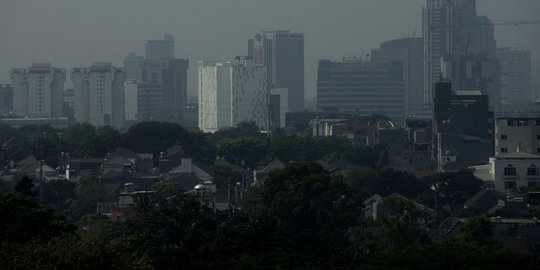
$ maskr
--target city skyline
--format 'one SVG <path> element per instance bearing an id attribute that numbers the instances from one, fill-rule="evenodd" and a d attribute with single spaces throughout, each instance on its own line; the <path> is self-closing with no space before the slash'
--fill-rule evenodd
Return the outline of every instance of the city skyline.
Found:
<path id="1" fill-rule="evenodd" d="M 329 3 L 314 0 L 306 7 L 304 2 L 288 3 L 286 10 L 282 1 L 267 2 L 238 0 L 225 3 L 214 3 L 213 9 L 204 9 L 205 4 L 189 1 L 178 4 L 167 1 L 149 4 L 130 1 L 130 8 L 125 9 L 126 2 L 107 3 L 108 9 L 97 9 L 100 5 L 73 4 L 68 1 L 55 0 L 44 3 L 32 2 L 35 9 L 27 10 L 28 3 L 21 4 L 15 1 L 4 1 L 0 13 L 0 35 L 4 37 L 4 49 L 0 51 L 0 82 L 5 83 L 9 81 L 9 72 L 11 68 L 25 67 L 34 62 L 49 62 L 53 65 L 65 69 L 105 61 L 121 66 L 123 58 L 131 51 L 143 56 L 145 40 L 157 39 L 168 33 L 173 35 L 177 44 L 174 53 L 177 58 L 188 58 L 192 61 L 207 60 L 229 60 L 238 55 L 245 55 L 246 48 L 245 40 L 262 30 L 284 29 L 305 34 L 305 93 L 308 100 L 315 96 L 317 61 L 322 58 L 337 59 L 348 56 L 363 56 L 384 41 L 409 36 L 421 36 L 422 7 L 426 4 L 426 0 L 412 0 L 405 3 L 392 1 L 373 1 Z M 493 22 L 514 21 L 534 21 L 540 18 L 535 10 L 539 10 L 540 2 L 529 0 L 520 1 L 521 5 L 500 0 L 484 1 L 477 2 L 478 15 L 489 17 Z M 540 59 L 540 45 L 536 24 L 515 26 L 495 26 L 495 35 L 499 47 L 521 47 L 532 52 L 532 74 L 538 74 Z M 189 69 L 189 95 L 195 95 L 197 88 L 195 69 Z M 144 14 L 154 19 L 152 25 L 140 19 Z M 533 75 L 533 85 L 539 87 L 540 79 Z M 374 31 L 373 22 L 379 22 L 378 31 Z M 195 17 L 191 14 L 205 14 L 209 16 Z M 118 15 L 120 10 L 128 15 Z M 335 18 L 329 21 L 325 17 Z M 71 85 L 67 81 L 66 89 Z"/>

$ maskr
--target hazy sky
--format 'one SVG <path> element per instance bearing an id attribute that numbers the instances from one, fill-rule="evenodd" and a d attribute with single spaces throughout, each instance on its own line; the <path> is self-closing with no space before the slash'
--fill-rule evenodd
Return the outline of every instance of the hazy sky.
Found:
<path id="1" fill-rule="evenodd" d="M 421 12 L 426 0 L 206 0 L 0 0 L 0 83 L 9 82 L 9 70 L 13 67 L 27 67 L 33 62 L 51 62 L 54 66 L 69 69 L 75 66 L 88 66 L 93 61 L 106 61 L 121 66 L 123 58 L 130 50 L 143 55 L 145 39 L 161 39 L 166 32 L 175 36 L 175 53 L 178 58 L 190 58 L 190 92 L 195 93 L 197 60 L 231 60 L 234 56 L 246 54 L 247 39 L 262 30 L 288 29 L 305 33 L 306 79 L 306 94 L 308 98 L 315 95 L 317 61 L 321 58 L 340 59 L 344 56 L 363 56 L 385 40 L 421 34 Z M 540 20 L 540 0 L 477 0 L 478 15 L 486 15 L 495 22 L 506 21 L 531 21 Z M 540 86 L 540 24 L 515 26 L 495 26 L 496 36 L 499 47 L 523 47 L 533 52 L 533 83 Z M 68 77 L 66 87 L 71 85 Z"/>

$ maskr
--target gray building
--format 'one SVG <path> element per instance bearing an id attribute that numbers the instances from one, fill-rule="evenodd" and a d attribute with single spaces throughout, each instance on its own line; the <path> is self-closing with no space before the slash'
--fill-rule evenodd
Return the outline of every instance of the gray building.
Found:
<path id="1" fill-rule="evenodd" d="M 148 95 L 154 95 L 158 93 L 155 85 L 160 85 L 161 89 L 159 93 L 160 101 L 156 102 L 157 95 L 148 99 L 144 98 L 138 101 L 139 108 L 150 108 L 151 115 L 147 114 L 148 110 L 144 109 L 139 112 L 142 116 L 137 120 L 147 120 L 149 116 L 155 120 L 182 123 L 183 119 L 182 115 L 187 103 L 187 70 L 189 67 L 189 60 L 185 59 L 165 58 L 147 58 L 142 62 L 141 75 L 141 82 L 146 84 L 141 85 L 143 93 L 138 97 L 144 97 Z M 149 104 L 142 104 L 150 99 Z M 145 87 L 152 88 L 144 90 Z M 146 85 L 151 83 L 151 86 Z"/>
<path id="2" fill-rule="evenodd" d="M 248 40 L 248 57 L 253 58 L 256 65 L 262 65 L 266 67 L 267 73 L 268 84 L 269 89 L 274 88 L 284 88 L 288 89 L 288 110 L 292 112 L 295 111 L 302 111 L 304 108 L 304 34 L 278 30 L 279 31 L 266 31 L 256 34 L 254 38 Z"/>
<path id="3" fill-rule="evenodd" d="M 317 99 L 318 109 L 328 112 L 349 112 L 364 115 L 382 114 L 387 116 L 397 124 L 401 125 L 405 117 L 406 88 L 403 76 L 403 68 L 401 62 L 386 63 L 366 62 L 358 61 L 353 59 L 340 62 L 335 62 L 328 60 L 319 60 L 317 87 Z"/>
<path id="4" fill-rule="evenodd" d="M 493 33 L 493 26 L 491 22 L 487 17 L 477 16 L 476 7 L 476 0 L 427 0 L 427 4 L 423 11 L 424 64 L 424 102 L 428 104 L 432 102 L 432 96 L 435 82 L 437 82 L 441 72 L 441 67 L 440 62 L 442 57 L 449 58 L 459 62 L 461 56 L 469 54 L 485 54 L 490 57 L 494 57 L 496 45 Z M 458 64 L 457 67 L 462 66 Z"/>
<path id="5" fill-rule="evenodd" d="M 140 81 L 141 79 L 141 69 L 144 58 L 141 56 L 137 56 L 134 52 L 130 52 L 129 55 L 124 58 L 123 63 L 124 70 L 126 74 L 126 79 L 131 80 L 129 79 L 134 79 Z"/>
<path id="6" fill-rule="evenodd" d="M 371 61 L 376 62 L 384 62 L 388 63 L 395 62 L 401 62 L 403 65 L 403 71 L 407 95 L 406 96 L 406 111 L 409 115 L 415 110 L 422 108 L 424 103 L 423 96 L 424 87 L 423 89 L 423 42 L 422 38 L 412 37 L 392 40 L 381 43 L 380 49 L 373 49 L 371 52 Z"/>
<path id="7" fill-rule="evenodd" d="M 501 102 L 503 106 L 506 106 L 516 104 L 530 104 L 532 99 L 535 98 L 533 94 L 531 82 L 531 52 L 520 48 L 497 48 L 497 58 L 499 59 L 501 72 Z"/>
<path id="8" fill-rule="evenodd" d="M 163 40 L 147 40 L 145 48 L 145 58 L 174 58 L 174 39 L 172 35 L 166 34 Z"/>
<path id="9" fill-rule="evenodd" d="M 444 82 L 440 82 L 435 85 L 435 89 L 433 107 L 433 133 L 434 137 L 432 150 L 434 151 L 432 155 L 438 166 L 438 171 L 453 171 L 462 170 L 474 165 L 484 164 L 488 161 L 493 151 L 493 144 L 489 134 L 489 126 L 488 97 L 478 91 L 453 91 L 450 83 Z"/>
<path id="10" fill-rule="evenodd" d="M 11 85 L 9 84 L 0 84 L 0 115 L 7 115 L 12 113 L 13 107 L 13 89 Z"/>

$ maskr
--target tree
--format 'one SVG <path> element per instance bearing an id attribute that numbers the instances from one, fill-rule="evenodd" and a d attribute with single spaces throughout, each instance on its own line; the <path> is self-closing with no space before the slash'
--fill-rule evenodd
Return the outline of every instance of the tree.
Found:
<path id="1" fill-rule="evenodd" d="M 82 177 L 76 187 L 75 191 L 76 197 L 71 202 L 69 206 L 69 210 L 70 216 L 73 220 L 77 220 L 81 219 L 84 215 L 96 213 L 97 202 L 109 202 L 114 200 L 113 194 L 108 190 L 106 186 L 99 182 L 96 177 L 86 176 L 87 177 Z"/>
<path id="2" fill-rule="evenodd" d="M 16 192 L 20 193 L 24 195 L 32 197 L 36 197 L 37 193 L 34 189 L 33 179 L 25 175 L 18 181 L 14 188 Z"/>
<path id="3" fill-rule="evenodd" d="M 42 183 L 42 200 L 46 202 L 52 206 L 59 211 L 64 213 L 68 212 L 70 202 L 75 198 L 75 183 L 71 182 L 67 180 L 53 180 Z"/>
<path id="4" fill-rule="evenodd" d="M 253 137 L 242 137 L 234 139 L 225 139 L 217 143 L 216 148 L 217 155 L 224 158 L 229 161 L 238 165 L 246 167 L 255 168 L 257 163 L 264 158 L 267 154 L 267 147 L 265 143 Z"/>
<path id="5" fill-rule="evenodd" d="M 481 180 L 477 178 L 470 172 L 459 172 L 455 173 L 440 173 L 432 176 L 426 177 L 422 179 L 427 185 L 433 189 L 434 196 L 429 196 L 427 202 L 434 207 L 435 205 L 435 195 L 438 207 L 446 205 L 452 209 L 462 208 L 460 206 L 464 204 L 468 199 L 478 192 L 483 184 Z"/>
<path id="6" fill-rule="evenodd" d="M 0 223 L 0 242 L 24 243 L 34 239 L 49 239 L 67 232 L 71 232 L 76 228 L 69 223 L 63 215 L 52 209 L 44 207 L 37 199 L 18 193 L 13 193 L 0 196 L 0 216 L 2 216 Z"/>
<path id="7" fill-rule="evenodd" d="M 494 244 L 494 239 L 493 241 L 492 234 L 493 224 L 489 220 L 484 217 L 480 216 L 475 216 L 467 218 L 460 228 L 459 239 L 465 243 L 472 243 L 479 246 L 488 246 Z"/>

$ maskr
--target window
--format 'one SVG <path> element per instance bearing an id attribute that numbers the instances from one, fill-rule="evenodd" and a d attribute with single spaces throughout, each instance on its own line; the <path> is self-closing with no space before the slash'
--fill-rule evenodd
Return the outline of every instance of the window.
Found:
<path id="1" fill-rule="evenodd" d="M 510 165 L 507 165 L 504 169 L 504 175 L 507 176 L 513 176 L 517 175 L 516 170 L 517 169 L 513 167 L 513 166 L 509 164 Z"/>
<path id="2" fill-rule="evenodd" d="M 528 187 L 530 188 L 540 183 L 540 182 L 528 182 Z"/>
<path id="3" fill-rule="evenodd" d="M 501 147 L 501 153 L 506 153 L 507 152 L 507 148 L 503 147 L 502 149 Z"/>
<path id="4" fill-rule="evenodd" d="M 516 182 L 514 181 L 506 181 L 505 184 L 505 189 L 512 189 L 516 188 Z"/>
<path id="5" fill-rule="evenodd" d="M 507 120 L 507 126 L 514 126 L 514 121 L 512 120 Z"/>
<path id="6" fill-rule="evenodd" d="M 540 153 L 540 148 L 537 148 L 537 152 Z"/>
<path id="7" fill-rule="evenodd" d="M 540 168 L 536 167 L 535 165 L 531 165 L 531 166 L 527 168 L 527 176 L 539 176 L 540 174 L 540 170 L 539 170 Z"/>
<path id="8" fill-rule="evenodd" d="M 537 140 L 540 140 L 540 135 L 535 136 L 537 137 Z"/>
<path id="9" fill-rule="evenodd" d="M 501 134 L 500 137 L 501 140 L 507 140 L 507 135 Z"/>

